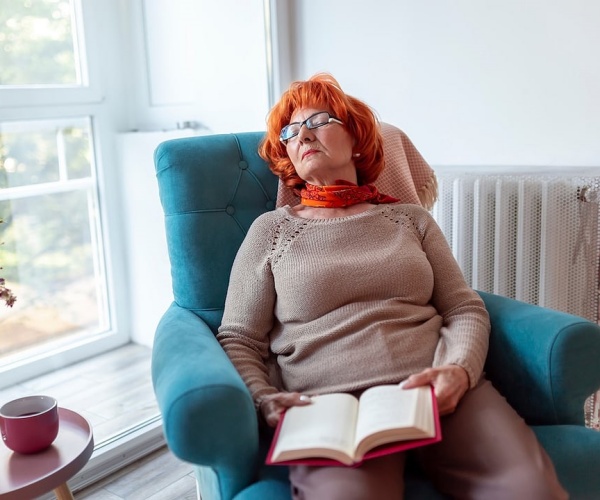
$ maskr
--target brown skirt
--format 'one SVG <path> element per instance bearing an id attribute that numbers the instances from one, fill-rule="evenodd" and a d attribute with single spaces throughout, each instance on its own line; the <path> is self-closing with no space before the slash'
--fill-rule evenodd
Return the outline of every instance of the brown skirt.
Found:
<path id="1" fill-rule="evenodd" d="M 439 491 L 458 499 L 504 500 L 508 499 L 551 500 L 567 499 L 568 495 L 559 483 L 552 463 L 533 432 L 487 380 L 482 380 L 476 387 L 465 394 L 453 414 L 442 417 L 442 442 L 415 450 L 420 463 Z M 366 461 L 358 468 L 298 466 L 289 467 L 293 500 L 387 500 L 403 499 L 405 452 Z"/>

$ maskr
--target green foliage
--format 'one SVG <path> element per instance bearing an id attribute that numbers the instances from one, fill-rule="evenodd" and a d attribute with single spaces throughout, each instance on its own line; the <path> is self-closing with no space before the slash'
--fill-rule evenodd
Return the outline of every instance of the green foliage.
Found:
<path id="1" fill-rule="evenodd" d="M 15 187 L 50 182 L 57 182 L 60 178 L 58 141 L 62 142 L 64 149 L 64 154 L 67 164 L 67 179 L 77 179 L 91 176 L 90 145 L 91 140 L 88 125 L 83 123 L 79 126 L 65 127 L 51 126 L 52 122 L 44 123 L 38 122 L 39 126 L 32 125 L 32 129 L 27 131 L 12 132 L 8 131 L 0 133 L 0 188 Z"/>
<path id="2" fill-rule="evenodd" d="M 78 84 L 71 20 L 71 6 L 69 1 L 61 0 L 0 0 L 0 85 L 71 84 Z"/>
<path id="3" fill-rule="evenodd" d="M 9 215 L 3 236 L 6 242 L 0 249 L 0 260 L 3 264 L 5 277 L 8 281 L 29 284 L 39 297 L 47 297 L 85 276 L 94 276 L 94 271 L 88 205 L 88 191 L 75 191 L 73 192 L 0 202 L 0 211 Z"/>
<path id="4" fill-rule="evenodd" d="M 0 261 L 4 268 L 4 277 L 11 282 L 27 285 L 40 297 L 49 297 L 67 285 L 85 276 L 94 277 L 93 237 L 90 226 L 95 210 L 93 193 L 87 189 L 77 189 L 56 194 L 17 197 L 0 202 L 0 212 L 5 218 L 2 237 L 4 244 L 0 248 Z M 0 133 L 0 188 L 11 188 L 91 177 L 91 145 L 90 130 L 86 122 L 73 121 L 75 125 L 68 127 L 50 126 L 51 122 L 32 122 L 28 131 L 23 124 L 12 133 Z M 35 297 L 28 297 L 28 301 L 35 301 Z M 61 172 L 59 164 L 64 165 Z"/>

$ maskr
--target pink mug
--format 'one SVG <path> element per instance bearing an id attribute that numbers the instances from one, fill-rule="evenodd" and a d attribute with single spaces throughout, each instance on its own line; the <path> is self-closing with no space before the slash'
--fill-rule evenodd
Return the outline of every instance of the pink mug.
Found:
<path id="1" fill-rule="evenodd" d="M 56 398 L 41 396 L 30 396 L 17 399 L 4 404 L 0 409 L 0 429 L 3 441 L 8 448 L 16 452 L 26 454 L 39 452 L 49 447 L 54 441 L 58 435 L 59 425 L 58 407 Z"/>

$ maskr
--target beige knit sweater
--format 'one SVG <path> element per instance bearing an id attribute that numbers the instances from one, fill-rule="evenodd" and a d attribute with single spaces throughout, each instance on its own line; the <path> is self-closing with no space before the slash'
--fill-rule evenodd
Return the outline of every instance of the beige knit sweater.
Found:
<path id="1" fill-rule="evenodd" d="M 429 213 L 417 205 L 394 204 L 373 206 L 360 214 L 331 219 L 306 219 L 296 216 L 289 206 L 262 215 L 252 224 L 233 265 L 222 324 L 217 337 L 258 403 L 265 395 L 284 390 L 310 394 L 354 391 L 375 385 L 400 382 L 411 374 L 433 366 L 456 364 L 466 369 L 472 388 L 480 377 L 488 348 L 489 318 L 481 299 L 466 283 L 441 231 Z"/>

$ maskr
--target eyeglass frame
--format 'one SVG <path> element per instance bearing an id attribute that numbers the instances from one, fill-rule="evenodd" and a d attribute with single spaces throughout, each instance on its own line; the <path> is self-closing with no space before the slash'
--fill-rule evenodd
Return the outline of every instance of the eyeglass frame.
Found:
<path id="1" fill-rule="evenodd" d="M 298 136 L 302 128 L 305 124 L 308 130 L 313 130 L 332 123 L 336 123 L 342 125 L 344 124 L 338 117 L 332 116 L 329 112 L 325 111 L 319 111 L 306 118 L 303 122 L 292 122 L 285 126 L 281 129 L 279 139 L 282 143 L 287 145 L 288 141 Z M 328 115 L 328 120 L 315 126 L 311 126 L 310 120 L 316 116 L 321 114 L 325 114 Z M 286 138 L 283 138 L 283 134 L 286 129 L 293 125 L 299 125 L 297 133 Z"/>

